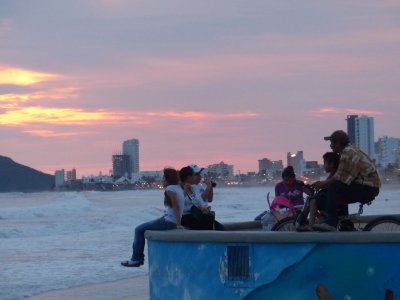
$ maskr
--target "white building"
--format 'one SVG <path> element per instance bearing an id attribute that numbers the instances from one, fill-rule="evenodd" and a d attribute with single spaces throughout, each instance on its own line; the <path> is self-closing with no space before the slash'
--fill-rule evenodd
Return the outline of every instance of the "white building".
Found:
<path id="1" fill-rule="evenodd" d="M 150 177 L 154 178 L 158 181 L 162 181 L 161 180 L 163 176 L 163 171 L 140 171 L 142 172 L 134 173 L 132 176 L 131 182 L 135 182 L 141 180 L 146 177 Z"/>
<path id="2" fill-rule="evenodd" d="M 56 170 L 55 173 L 55 186 L 58 187 L 63 186 L 65 183 L 65 173 L 64 169 L 60 169 L 62 170 Z"/>
<path id="3" fill-rule="evenodd" d="M 384 168 L 386 167 L 390 164 L 398 163 L 400 160 L 400 139 L 386 136 L 382 136 L 384 137 L 379 138 L 377 144 L 377 163 L 381 166 L 379 167 Z"/>
<path id="4" fill-rule="evenodd" d="M 297 177 L 298 176 L 303 176 L 303 174 L 305 167 L 305 163 L 306 165 L 303 155 L 303 151 L 297 151 L 297 153 L 293 153 L 289 152 L 287 154 L 287 166 L 292 166 Z"/>
<path id="5" fill-rule="evenodd" d="M 100 174 L 97 176 L 93 175 L 85 176 L 82 177 L 82 183 L 85 184 L 102 183 L 113 183 L 113 177 Z"/>
<path id="6" fill-rule="evenodd" d="M 267 158 L 262 158 L 264 159 L 258 160 L 259 169 L 258 172 L 259 175 L 274 175 L 277 173 L 281 173 L 283 169 L 283 164 L 282 160 L 276 161 L 272 161 Z"/>
<path id="7" fill-rule="evenodd" d="M 211 176 L 218 177 L 224 179 L 232 179 L 233 177 L 233 165 L 229 165 L 224 163 L 225 162 L 219 162 L 221 163 L 210 165 L 209 165 L 207 169 L 207 173 Z"/>
<path id="8" fill-rule="evenodd" d="M 129 159 L 128 174 L 130 178 L 131 174 L 137 173 L 140 171 L 139 164 L 139 140 L 137 139 L 131 139 L 123 142 L 122 148 L 123 152 L 122 154 L 125 155 L 129 156 Z"/>
<path id="9" fill-rule="evenodd" d="M 369 117 L 364 115 L 360 116 L 356 115 L 348 115 L 346 121 L 347 119 L 347 132 L 349 136 L 351 143 L 355 144 L 359 148 L 368 155 L 371 159 L 375 159 L 374 136 L 374 121 L 373 117 Z"/>

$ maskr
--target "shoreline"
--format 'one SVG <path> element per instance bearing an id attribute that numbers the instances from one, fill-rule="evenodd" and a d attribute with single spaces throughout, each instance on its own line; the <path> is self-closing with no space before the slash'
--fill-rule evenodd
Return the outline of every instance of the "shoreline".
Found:
<path id="1" fill-rule="evenodd" d="M 49 291 L 27 298 L 29 300 L 68 300 L 73 299 L 106 300 L 112 299 L 116 300 L 131 299 L 146 300 L 150 299 L 149 294 L 149 281 L 148 274 L 144 276 L 140 276 L 108 282 L 90 284 L 77 287 L 73 287 L 65 289 Z"/>

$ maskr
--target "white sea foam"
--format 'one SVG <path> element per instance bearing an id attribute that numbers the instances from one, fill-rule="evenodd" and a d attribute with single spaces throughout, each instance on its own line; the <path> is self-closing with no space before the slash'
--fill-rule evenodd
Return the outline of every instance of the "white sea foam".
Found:
<path id="1" fill-rule="evenodd" d="M 147 274 L 148 270 L 147 264 L 142 268 L 134 269 L 121 267 L 118 262 L 130 258 L 134 227 L 141 223 L 157 218 L 163 214 L 163 192 L 159 190 L 146 191 L 38 193 L 0 193 L 0 299 L 19 299 L 47 291 L 78 286 L 93 283 L 107 282 Z M 273 188 L 256 188 L 233 188 L 229 189 L 217 188 L 215 192 L 215 201 L 211 204 L 217 215 L 217 219 L 222 222 L 243 221 L 250 220 L 267 208 L 266 193 L 273 192 Z M 374 204 L 365 208 L 365 214 L 400 213 L 400 190 L 383 189 Z M 355 211 L 359 207 L 352 205 L 351 210 Z"/>

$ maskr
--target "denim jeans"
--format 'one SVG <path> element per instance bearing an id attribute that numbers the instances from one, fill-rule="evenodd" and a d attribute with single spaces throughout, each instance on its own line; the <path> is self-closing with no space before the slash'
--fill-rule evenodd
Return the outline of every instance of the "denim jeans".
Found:
<path id="1" fill-rule="evenodd" d="M 336 180 L 330 184 L 328 188 L 327 199 L 327 209 L 328 217 L 327 222 L 329 225 L 336 226 L 338 222 L 338 206 L 342 197 L 345 197 L 348 203 L 353 203 L 357 202 L 366 203 L 372 201 L 379 193 L 379 188 L 367 186 L 359 184 L 354 183 L 347 185 L 344 183 Z"/>
<path id="2" fill-rule="evenodd" d="M 175 223 L 168 221 L 163 217 L 161 218 L 141 224 L 135 228 L 135 233 L 133 245 L 133 249 L 132 260 L 144 260 L 144 255 L 145 239 L 144 234 L 146 230 L 160 231 L 176 229 L 177 227 Z"/>

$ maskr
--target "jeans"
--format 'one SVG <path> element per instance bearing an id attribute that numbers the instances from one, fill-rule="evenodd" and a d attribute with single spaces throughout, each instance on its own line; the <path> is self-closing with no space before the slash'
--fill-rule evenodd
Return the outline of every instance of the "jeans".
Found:
<path id="1" fill-rule="evenodd" d="M 328 188 L 327 199 L 327 210 L 328 216 L 327 223 L 333 226 L 337 226 L 338 220 L 338 207 L 341 198 L 346 197 L 348 203 L 353 203 L 357 202 L 366 203 L 372 201 L 379 193 L 379 188 L 354 183 L 347 185 L 340 181 L 336 180 L 330 184 Z"/>
<path id="2" fill-rule="evenodd" d="M 168 221 L 163 217 L 161 218 L 141 224 L 135 228 L 135 233 L 133 245 L 133 249 L 132 260 L 143 261 L 144 259 L 144 255 L 145 239 L 144 234 L 146 230 L 160 231 L 176 229 L 177 225 L 175 223 Z"/>

